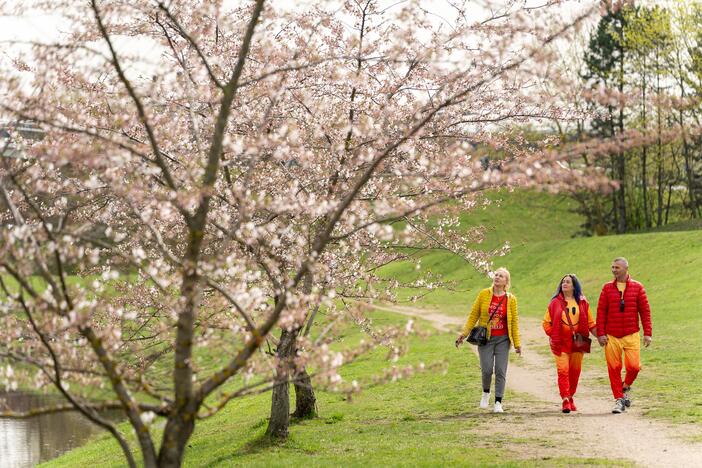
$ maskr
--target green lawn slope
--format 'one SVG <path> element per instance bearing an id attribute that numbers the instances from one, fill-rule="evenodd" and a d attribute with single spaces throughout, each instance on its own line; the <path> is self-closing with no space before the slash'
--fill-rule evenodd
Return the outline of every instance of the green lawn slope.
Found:
<path id="1" fill-rule="evenodd" d="M 475 410 L 479 390 L 479 366 L 473 353 L 452 348 L 453 334 L 439 333 L 427 339 L 413 338 L 410 351 L 399 363 L 444 362 L 446 371 L 424 373 L 391 384 L 368 388 L 350 404 L 337 395 L 319 392 L 320 418 L 298 422 L 291 427 L 291 438 L 284 444 L 269 447 L 262 439 L 270 403 L 269 394 L 235 401 L 216 417 L 198 423 L 185 459 L 185 466 L 359 466 L 363 465 L 422 466 L 458 465 L 485 466 L 573 466 L 622 464 L 614 460 L 561 458 L 541 460 L 538 449 L 553 443 L 547 435 L 495 432 L 490 420 L 495 416 Z M 632 275 L 646 285 L 653 311 L 654 347 L 643 352 L 644 368 L 637 383 L 637 400 L 646 401 L 647 413 L 676 422 L 702 423 L 702 398 L 697 391 L 702 372 L 697 364 L 702 348 L 700 341 L 702 325 L 702 288 L 698 285 L 702 264 L 702 231 L 663 232 L 596 238 L 572 238 L 578 230 L 579 218 L 571 212 L 572 204 L 565 198 L 529 192 L 493 195 L 503 201 L 498 205 L 463 216 L 464 227 L 483 223 L 490 229 L 484 247 L 489 250 L 509 239 L 514 249 L 494 264 L 507 266 L 512 271 L 513 291 L 519 298 L 520 313 L 532 317 L 541 317 L 559 279 L 564 273 L 577 272 L 591 301 L 596 302 L 601 284 L 610 279 L 609 263 L 616 256 L 626 256 L 630 259 Z M 464 316 L 477 291 L 490 283 L 463 261 L 444 253 L 428 253 L 422 257 L 422 268 L 430 269 L 456 282 L 456 290 L 437 290 L 416 305 L 436 308 L 448 314 Z M 51 462 L 46 466 L 123 466 L 116 443 L 104 436 Z M 383 349 L 343 369 L 343 378 L 363 380 L 389 366 Z M 416 274 L 412 264 L 387 267 L 385 274 L 409 280 Z M 372 314 L 375 324 L 405 321 L 404 317 L 380 312 Z M 519 402 L 524 396 L 507 393 L 507 401 Z M 359 338 L 357 330 L 344 337 L 351 342 Z"/>
<path id="2" fill-rule="evenodd" d="M 497 226 L 506 226 L 508 233 L 515 224 L 524 228 L 525 243 L 514 230 L 511 253 L 495 260 L 495 266 L 506 266 L 511 272 L 513 293 L 518 297 L 520 314 L 537 318 L 542 317 L 561 277 L 567 273 L 575 273 L 580 278 L 594 311 L 603 283 L 611 280 L 610 265 L 613 258 L 623 256 L 629 260 L 631 276 L 645 285 L 652 309 L 654 342 L 651 348 L 642 351 L 644 369 L 637 382 L 637 395 L 648 401 L 650 414 L 680 422 L 702 423 L 702 396 L 698 390 L 702 375 L 702 367 L 697 364 L 702 351 L 702 289 L 700 278 L 702 271 L 702 230 L 649 232 L 616 236 L 574 238 L 569 234 L 577 231 L 577 223 L 567 211 L 569 204 L 556 196 L 552 209 L 536 209 L 535 206 L 549 206 L 548 202 L 538 201 L 545 194 L 508 194 L 501 207 L 489 208 L 490 215 L 481 214 L 481 220 L 493 220 Z M 479 289 L 490 285 L 490 281 L 461 259 L 446 253 L 429 253 L 422 258 L 422 268 L 430 270 L 457 284 L 455 291 L 443 289 L 431 293 L 418 304 L 438 309 L 450 315 L 465 316 Z M 418 274 L 411 265 L 394 265 L 388 274 L 407 281 Z M 545 212 L 555 216 L 552 222 L 545 218 Z"/>
<path id="3" fill-rule="evenodd" d="M 541 465 L 542 461 L 537 448 L 556 443 L 543 435 L 514 433 L 490 426 L 495 414 L 476 410 L 480 370 L 476 358 L 466 347 L 457 350 L 452 346 L 453 334 L 438 333 L 427 338 L 412 338 L 411 351 L 396 364 L 443 363 L 443 371 L 432 370 L 389 384 L 367 388 L 350 403 L 338 394 L 318 392 L 320 418 L 295 422 L 291 427 L 289 440 L 281 444 L 269 445 L 264 438 L 270 402 L 269 394 L 234 401 L 215 417 L 198 423 L 186 454 L 184 465 L 190 467 L 269 466 L 482 466 L 509 467 Z M 104 434 L 92 442 L 42 466 L 55 467 L 100 466 L 104 468 L 125 466 L 120 451 L 111 438 Z M 367 380 L 387 367 L 386 350 L 381 349 L 343 369 L 344 379 Z M 610 459 L 568 458 L 548 458 L 548 466 L 626 465 Z M 407 320 L 394 314 L 380 312 L 372 314 L 375 325 L 398 324 Z M 351 332 L 345 338 L 352 341 L 359 338 L 358 332 Z M 507 399 L 517 400 L 518 396 L 508 393 Z"/>

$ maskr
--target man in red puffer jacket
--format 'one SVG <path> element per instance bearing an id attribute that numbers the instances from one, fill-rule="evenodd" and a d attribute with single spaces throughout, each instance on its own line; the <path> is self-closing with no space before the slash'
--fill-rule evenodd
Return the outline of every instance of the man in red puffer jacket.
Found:
<path id="1" fill-rule="evenodd" d="M 652 327 L 650 306 L 643 285 L 630 277 L 628 271 L 628 261 L 620 256 L 614 260 L 611 267 L 614 280 L 605 284 L 600 295 L 597 310 L 597 333 L 599 344 L 605 347 L 605 353 L 612 392 L 616 401 L 612 413 L 622 413 L 631 404 L 630 395 L 631 387 L 641 368 L 640 355 L 639 317 L 644 331 L 644 346 L 648 347 L 652 340 Z M 625 377 L 623 383 L 621 378 L 622 364 L 622 352 L 624 356 Z"/>

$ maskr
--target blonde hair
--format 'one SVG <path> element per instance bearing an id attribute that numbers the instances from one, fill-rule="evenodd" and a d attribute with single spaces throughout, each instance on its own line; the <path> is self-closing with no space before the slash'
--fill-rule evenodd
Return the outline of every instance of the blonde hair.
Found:
<path id="1" fill-rule="evenodd" d="M 511 276 L 509 271 L 504 267 L 500 267 L 493 272 L 493 279 L 495 274 L 499 272 L 503 273 L 506 277 L 505 291 L 508 291 L 511 285 Z"/>

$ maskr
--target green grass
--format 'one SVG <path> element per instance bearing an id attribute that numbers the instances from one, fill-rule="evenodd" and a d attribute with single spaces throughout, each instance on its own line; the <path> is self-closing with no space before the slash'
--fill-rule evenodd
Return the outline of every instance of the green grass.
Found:
<path id="1" fill-rule="evenodd" d="M 185 466 L 359 466 L 363 465 L 432 466 L 451 464 L 466 466 L 631 466 L 626 462 L 592 458 L 544 458 L 537 455 L 549 443 L 544 434 L 503 430 L 494 434 L 491 423 L 498 415 L 478 413 L 474 408 L 474 396 L 479 393 L 479 370 L 476 357 L 464 348 L 457 352 L 452 346 L 453 334 L 438 334 L 426 339 L 413 338 L 409 354 L 398 363 L 445 361 L 447 373 L 426 372 L 388 385 L 368 388 L 350 404 L 337 394 L 318 392 L 320 418 L 294 423 L 289 441 L 279 445 L 269 445 L 264 437 L 271 395 L 263 395 L 234 401 L 221 414 L 198 424 L 185 457 Z M 578 229 L 579 219 L 569 211 L 573 206 L 564 198 L 528 192 L 502 194 L 503 206 L 479 211 L 461 217 L 465 227 L 484 222 L 490 229 L 482 249 L 493 249 L 509 238 L 514 250 L 495 262 L 506 266 L 512 271 L 513 291 L 519 298 L 520 314 L 540 319 L 560 277 L 574 271 L 584 283 L 586 294 L 595 304 L 602 284 L 610 279 L 609 264 L 614 256 L 628 256 L 633 277 L 645 283 L 653 309 L 654 347 L 641 353 L 644 366 L 636 385 L 637 405 L 645 405 L 647 414 L 677 422 L 702 423 L 702 398 L 696 389 L 702 375 L 699 365 L 702 295 L 697 278 L 702 270 L 702 231 L 662 232 L 599 238 L 571 238 Z M 464 316 L 477 291 L 490 283 L 462 260 L 443 253 L 429 253 L 422 258 L 422 266 L 457 282 L 458 291 L 436 290 L 419 303 L 456 316 Z M 124 466 L 116 444 L 105 435 L 96 441 L 51 462 L 46 466 Z M 382 349 L 343 369 L 342 374 L 346 380 L 367 378 L 388 366 Z M 412 264 L 388 266 L 384 274 L 406 280 L 416 275 Z M 374 323 L 399 322 L 405 319 L 388 313 L 374 314 Z M 506 400 L 525 403 L 527 396 L 508 393 Z M 358 331 L 343 335 L 346 344 L 359 339 Z"/>
<path id="2" fill-rule="evenodd" d="M 650 232 L 660 232 L 683 231 L 699 229 L 702 229 L 702 219 L 697 219 L 692 219 L 670 223 L 659 227 L 653 227 L 646 231 Z"/>
<path id="3" fill-rule="evenodd" d="M 281 444 L 271 444 L 264 438 L 270 401 L 268 394 L 235 401 L 216 417 L 198 423 L 185 458 L 185 466 L 195 467 L 232 466 L 244 465 L 249 466 L 435 466 L 439 465 L 482 466 L 535 466 L 612 465 L 612 460 L 568 458 L 541 459 L 522 455 L 526 447 L 543 445 L 544 441 L 537 435 L 490 431 L 490 421 L 501 416 L 476 411 L 473 396 L 479 393 L 479 369 L 476 357 L 464 347 L 459 352 L 451 346 L 453 334 L 437 334 L 425 339 L 413 338 L 411 346 L 411 353 L 400 360 L 397 365 L 422 362 L 445 362 L 446 373 L 432 371 L 419 374 L 409 379 L 367 389 L 350 403 L 338 394 L 319 392 L 319 418 L 294 422 L 289 440 Z M 54 467 L 95 466 L 112 467 L 123 466 L 124 462 L 116 445 L 109 436 L 100 436 L 97 440 L 44 465 Z M 383 349 L 343 369 L 344 379 L 364 378 L 378 373 L 387 366 Z M 401 323 L 404 319 L 385 313 L 373 313 L 376 324 Z M 520 398 L 508 392 L 507 399 Z M 358 337 L 353 333 L 349 333 L 350 340 Z"/>
<path id="4" fill-rule="evenodd" d="M 488 194 L 491 203 L 485 207 L 478 207 L 460 216 L 461 228 L 466 230 L 475 226 L 485 227 L 485 241 L 471 247 L 483 251 L 491 251 L 503 246 L 508 241 L 513 252 L 518 252 L 527 245 L 545 240 L 570 240 L 580 228 L 581 219 L 574 211 L 576 203 L 565 196 L 529 191 L 517 190 L 512 192 L 504 191 Z M 424 254 L 421 258 L 422 269 L 441 274 L 444 279 L 456 283 L 454 287 L 459 293 L 443 288 L 434 291 L 421 302 L 424 306 L 463 311 L 477 288 L 485 287 L 485 276 L 473 269 L 463 258 L 444 252 Z M 410 281 L 419 275 L 411 263 L 394 263 L 383 269 L 383 275 L 406 281 Z M 495 265 L 503 265 L 511 255 L 503 258 L 499 257 L 495 258 Z M 408 297 L 417 291 L 407 291 L 399 297 Z"/>
<path id="5" fill-rule="evenodd" d="M 496 266 L 504 265 L 511 271 L 512 289 L 519 301 L 520 314 L 541 319 L 560 278 L 567 273 L 576 273 L 583 284 L 585 293 L 595 310 L 602 284 L 611 280 L 609 268 L 612 258 L 623 256 L 629 260 L 631 276 L 645 285 L 652 309 L 654 341 L 652 347 L 642 351 L 643 368 L 636 385 L 637 398 L 645 402 L 647 414 L 679 422 L 702 424 L 702 396 L 698 391 L 698 383 L 702 378 L 702 368 L 697 364 L 700 353 L 700 331 L 702 327 L 702 288 L 699 284 L 699 276 L 702 271 L 702 230 L 644 233 L 606 237 L 568 238 L 568 229 L 577 229 L 575 224 L 568 225 L 561 220 L 558 232 L 566 234 L 559 238 L 543 236 L 549 240 L 516 243 L 511 253 L 495 261 Z M 474 270 L 463 260 L 444 253 L 429 253 L 422 258 L 422 267 L 457 282 L 459 291 L 440 289 L 425 297 L 418 306 L 425 305 L 455 316 L 465 316 L 477 292 L 491 283 L 488 279 Z M 393 265 L 386 273 L 404 280 L 409 280 L 418 274 L 412 265 Z M 536 231 L 541 223 L 530 216 L 534 210 L 525 211 L 528 217 L 521 216 L 522 224 L 527 231 Z M 516 202 L 510 209 L 516 211 Z"/>
<path id="6" fill-rule="evenodd" d="M 519 246 L 545 239 L 569 239 L 578 231 L 581 218 L 575 212 L 576 204 L 568 197 L 540 192 L 517 190 L 511 192 L 503 190 L 498 192 L 487 193 L 487 198 L 491 202 L 486 206 L 481 206 L 460 215 L 461 227 L 466 228 L 482 226 L 486 229 L 485 241 L 477 247 L 481 250 L 490 250 L 501 246 L 507 240 L 513 246 Z"/>

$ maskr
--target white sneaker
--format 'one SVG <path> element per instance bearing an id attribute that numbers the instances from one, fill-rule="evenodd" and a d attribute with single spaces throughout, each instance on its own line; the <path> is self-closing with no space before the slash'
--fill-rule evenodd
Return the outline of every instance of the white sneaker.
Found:
<path id="1" fill-rule="evenodd" d="M 482 395 L 480 403 L 480 408 L 484 409 L 488 408 L 489 404 L 489 399 L 490 395 L 489 391 L 488 393 L 483 392 Z"/>
<path id="2" fill-rule="evenodd" d="M 494 407 L 494 412 L 497 413 L 502 413 L 504 412 L 501 402 L 495 402 Z"/>

